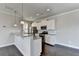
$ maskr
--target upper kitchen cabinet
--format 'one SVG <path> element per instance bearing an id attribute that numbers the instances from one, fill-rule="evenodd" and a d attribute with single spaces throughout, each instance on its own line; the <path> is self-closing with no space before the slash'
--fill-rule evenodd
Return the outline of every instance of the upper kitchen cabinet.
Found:
<path id="1" fill-rule="evenodd" d="M 50 19 L 52 20 L 44 20 L 40 22 L 40 26 L 47 26 L 47 30 L 55 30 L 55 19 Z"/>
<path id="2" fill-rule="evenodd" d="M 47 30 L 55 30 L 55 20 L 54 19 L 52 20 L 48 20 L 47 23 Z"/>
<path id="3" fill-rule="evenodd" d="M 38 23 L 36 22 L 33 23 L 32 26 L 36 26 L 38 30 L 41 30 L 41 26 L 47 26 L 47 30 L 55 30 L 55 19 L 51 19 L 53 20 L 40 20 L 42 21 Z"/>
<path id="4" fill-rule="evenodd" d="M 37 30 L 40 30 L 40 23 L 36 22 L 34 22 L 33 24 L 32 22 L 32 27 L 37 27 Z"/>

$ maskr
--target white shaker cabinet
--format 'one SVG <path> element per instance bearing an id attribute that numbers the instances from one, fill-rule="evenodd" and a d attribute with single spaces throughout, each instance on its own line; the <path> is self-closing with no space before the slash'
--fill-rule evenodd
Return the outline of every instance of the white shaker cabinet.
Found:
<path id="1" fill-rule="evenodd" d="M 40 56 L 41 50 L 42 49 L 41 46 L 42 46 L 41 42 L 41 38 L 39 38 L 35 39 L 34 41 L 32 36 L 28 37 L 25 37 L 23 38 L 19 36 L 15 36 L 15 45 L 20 51 L 24 56 Z"/>
<path id="2" fill-rule="evenodd" d="M 42 51 L 42 43 L 41 38 L 37 38 L 39 39 L 32 40 L 31 47 L 31 55 L 34 56 L 40 56 L 40 54 Z"/>
<path id="3" fill-rule="evenodd" d="M 55 20 L 50 20 L 48 21 L 47 22 L 47 30 L 55 30 Z"/>
<path id="4" fill-rule="evenodd" d="M 47 43 L 53 45 L 56 43 L 56 35 L 47 35 L 45 36 L 46 42 Z"/>

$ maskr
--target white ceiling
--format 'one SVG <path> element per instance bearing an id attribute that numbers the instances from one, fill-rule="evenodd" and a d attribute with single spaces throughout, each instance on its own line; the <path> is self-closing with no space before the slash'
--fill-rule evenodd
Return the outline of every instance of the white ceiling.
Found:
<path id="1" fill-rule="evenodd" d="M 79 7 L 79 3 L 24 3 L 23 6 L 23 11 L 24 17 L 26 20 L 33 21 L 31 20 L 39 19 L 44 17 L 48 17 L 49 16 L 54 15 L 65 12 L 70 11 L 76 9 L 78 9 Z M 22 13 L 22 4 L 20 3 L 11 3 L 7 4 L 0 4 L 0 10 L 3 10 L 9 13 L 14 14 L 13 11 L 14 10 L 18 11 L 17 12 L 17 15 L 20 15 L 21 17 Z M 50 11 L 45 11 L 48 9 L 50 9 Z M 37 15 L 36 16 L 36 14 L 37 14 Z"/>

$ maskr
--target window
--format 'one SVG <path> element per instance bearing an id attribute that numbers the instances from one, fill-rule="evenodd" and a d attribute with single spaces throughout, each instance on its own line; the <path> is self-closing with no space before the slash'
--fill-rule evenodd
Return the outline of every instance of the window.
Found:
<path id="1" fill-rule="evenodd" d="M 28 23 L 24 23 L 23 28 L 24 35 L 25 34 L 29 33 L 28 32 Z"/>

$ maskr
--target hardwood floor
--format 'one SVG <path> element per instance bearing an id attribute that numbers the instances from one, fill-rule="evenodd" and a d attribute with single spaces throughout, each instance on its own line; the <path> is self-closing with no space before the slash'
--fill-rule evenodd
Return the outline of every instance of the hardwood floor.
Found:
<path id="1" fill-rule="evenodd" d="M 7 47 L 0 48 L 0 56 L 22 56 L 22 55 L 18 49 L 17 50 L 16 46 L 12 45 L 11 46 L 7 46 Z"/>
<path id="2" fill-rule="evenodd" d="M 63 46 L 59 45 L 56 44 L 55 46 L 51 46 L 46 44 L 45 47 L 45 55 L 41 55 L 44 56 L 79 56 L 79 50 L 77 49 L 75 49 Z M 16 46 L 13 45 L 11 46 L 0 48 L 0 56 L 23 56 L 20 52 L 16 47 Z"/>
<path id="3" fill-rule="evenodd" d="M 79 50 L 77 49 L 72 48 L 59 45 L 58 46 L 57 44 L 53 47 L 49 45 L 45 45 L 46 49 L 46 54 L 42 56 L 79 56 Z"/>

